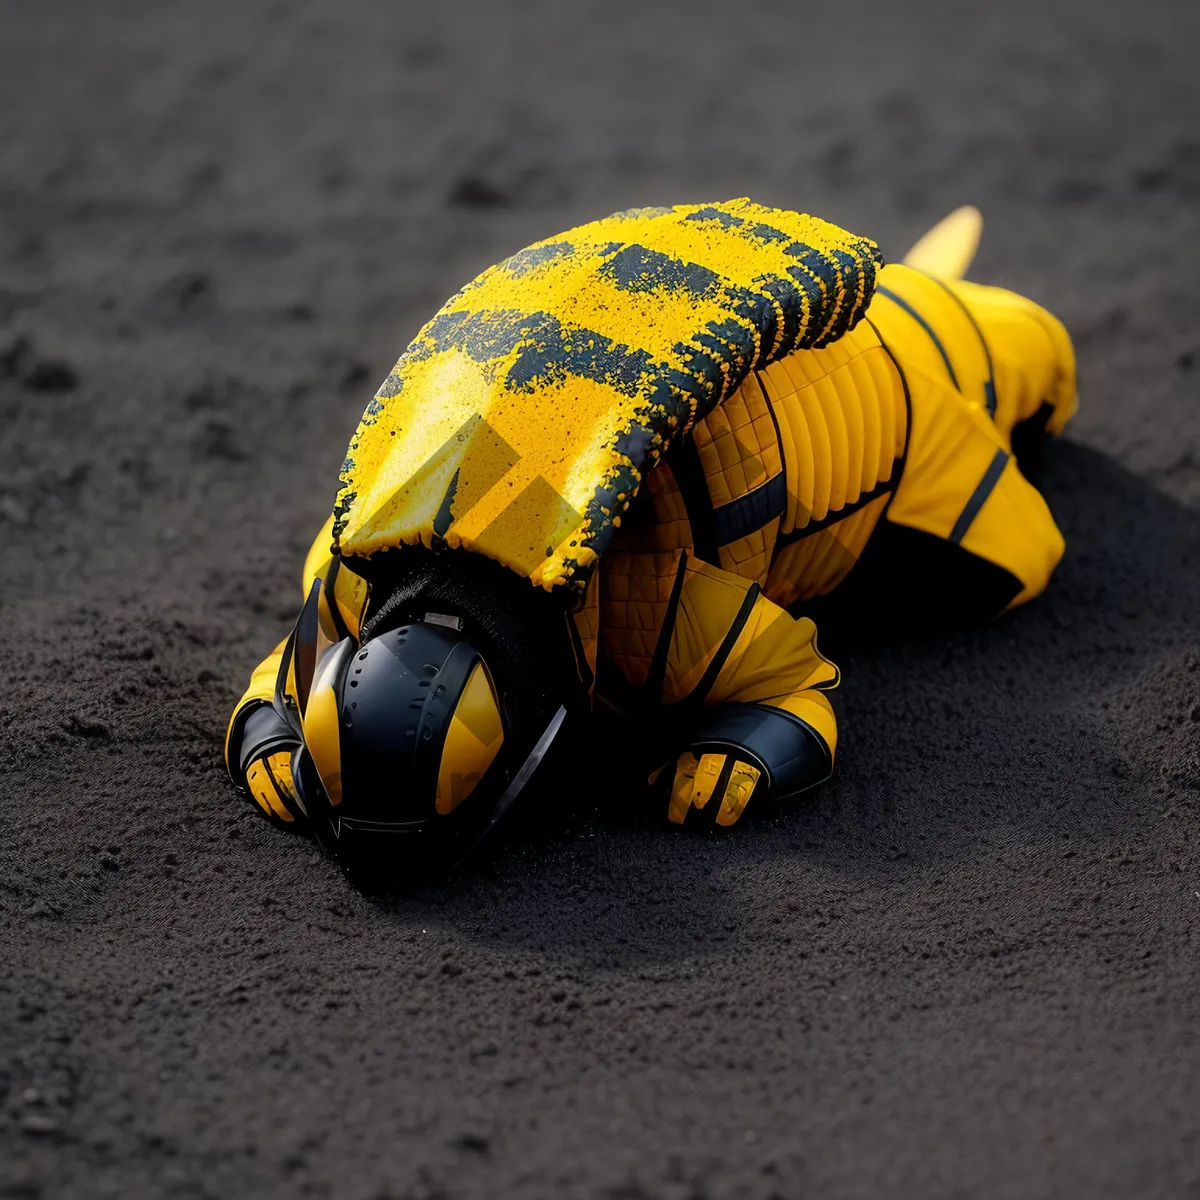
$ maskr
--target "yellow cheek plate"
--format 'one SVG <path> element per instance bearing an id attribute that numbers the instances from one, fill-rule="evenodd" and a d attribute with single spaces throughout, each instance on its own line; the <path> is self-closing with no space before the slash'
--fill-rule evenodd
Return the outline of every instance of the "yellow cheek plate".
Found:
<path id="1" fill-rule="evenodd" d="M 335 807 L 342 803 L 342 785 L 340 731 L 338 700 L 335 683 L 345 662 L 357 649 L 352 639 L 345 639 L 326 652 L 319 661 L 302 723 L 305 743 L 331 803 Z"/>
<path id="2" fill-rule="evenodd" d="M 437 813 L 446 816 L 471 794 L 503 744 L 503 728 L 495 692 L 482 662 L 476 662 L 449 725 L 440 763 L 435 805 Z"/>
<path id="3" fill-rule="evenodd" d="M 810 216 L 764 207 L 743 199 L 715 204 L 630 210 L 537 244 L 491 268 L 449 300 L 415 338 L 365 411 L 343 466 L 332 534 L 342 555 L 365 556 L 404 544 L 449 545 L 487 554 L 542 587 L 582 587 L 642 481 L 673 438 L 733 393 L 748 373 L 798 348 L 828 344 L 856 324 L 872 294 L 879 257 L 875 244 Z"/>

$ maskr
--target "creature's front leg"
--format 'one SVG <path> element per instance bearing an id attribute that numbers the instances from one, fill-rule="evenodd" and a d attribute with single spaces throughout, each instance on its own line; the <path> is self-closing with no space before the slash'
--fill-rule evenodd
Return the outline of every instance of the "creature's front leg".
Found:
<path id="1" fill-rule="evenodd" d="M 253 672 L 247 689 L 234 710 L 227 731 L 225 749 L 226 766 L 235 785 L 250 796 L 265 816 L 294 830 L 308 827 L 292 776 L 292 754 L 301 745 L 298 735 L 273 705 L 287 639 L 282 640 Z M 315 580 L 329 578 L 333 584 L 332 601 L 356 637 L 362 612 L 365 607 L 367 592 L 365 583 L 347 570 L 331 572 L 332 515 L 319 531 L 308 552 L 303 569 L 301 598 L 307 596 Z M 283 688 L 295 697 L 294 675 L 286 675 Z"/>
<path id="2" fill-rule="evenodd" d="M 753 794 L 770 801 L 803 792 L 828 780 L 832 776 L 833 754 L 830 747 L 811 725 L 783 709 L 766 703 L 735 703 L 720 706 L 705 716 L 676 764 L 668 810 L 669 821 L 682 825 L 690 815 L 725 827 L 737 822 Z"/>
<path id="3" fill-rule="evenodd" d="M 264 815 L 277 823 L 297 828 L 304 825 L 304 814 L 297 800 L 291 772 L 292 753 L 300 743 L 293 730 L 272 706 L 271 698 L 283 648 L 282 642 L 254 673 L 250 687 L 240 702 L 231 720 L 226 741 L 226 761 L 232 780 L 252 798 Z"/>
<path id="4" fill-rule="evenodd" d="M 817 650 L 815 625 L 805 617 L 798 620 L 760 594 L 757 585 L 693 559 L 686 570 L 663 662 L 662 697 L 670 722 L 684 729 L 678 754 L 650 777 L 658 794 L 670 782 L 667 816 L 674 823 L 735 824 L 753 796 L 772 800 L 802 792 L 827 780 L 832 772 L 837 733 L 835 715 L 825 692 L 838 684 L 839 670 Z"/>

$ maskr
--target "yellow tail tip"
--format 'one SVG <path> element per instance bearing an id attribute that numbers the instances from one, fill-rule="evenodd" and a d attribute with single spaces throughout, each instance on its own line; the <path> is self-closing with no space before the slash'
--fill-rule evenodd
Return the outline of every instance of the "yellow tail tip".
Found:
<path id="1" fill-rule="evenodd" d="M 961 279 L 970 267 L 979 243 L 983 221 L 980 211 L 975 206 L 967 205 L 954 210 L 920 238 L 902 259 L 905 264 L 933 276 L 948 279 Z"/>

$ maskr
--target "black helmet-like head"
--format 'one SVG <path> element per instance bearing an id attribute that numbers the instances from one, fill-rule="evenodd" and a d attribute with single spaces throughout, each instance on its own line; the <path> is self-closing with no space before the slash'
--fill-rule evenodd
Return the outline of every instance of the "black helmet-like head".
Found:
<path id="1" fill-rule="evenodd" d="M 581 702 L 581 682 L 562 603 L 490 561 L 447 551 L 437 556 L 413 547 L 395 562 L 406 570 L 392 578 L 387 600 L 364 622 L 361 641 L 348 637 L 336 641 L 324 615 L 325 591 L 316 584 L 294 633 L 298 721 L 304 741 L 294 760 L 293 775 L 301 802 L 322 839 L 351 870 L 396 880 L 442 872 L 478 844 L 507 810 L 560 736 L 567 712 Z"/>

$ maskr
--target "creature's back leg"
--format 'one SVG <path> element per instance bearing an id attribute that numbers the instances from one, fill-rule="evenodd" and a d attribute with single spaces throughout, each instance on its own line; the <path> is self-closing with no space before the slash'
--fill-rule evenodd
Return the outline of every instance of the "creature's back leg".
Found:
<path id="1" fill-rule="evenodd" d="M 889 597 L 889 605 L 906 609 L 905 622 L 930 623 L 984 619 L 1031 599 L 1044 589 L 1064 550 L 1063 539 L 1043 498 L 1018 468 L 1008 439 L 981 404 L 952 383 L 943 365 L 904 364 L 912 419 L 904 467 L 885 517 L 852 576 L 878 576 L 878 595 Z M 955 372 L 961 383 L 967 374 L 961 368 Z M 867 567 L 870 558 L 883 572 Z"/>
<path id="2" fill-rule="evenodd" d="M 1075 357 L 1071 340 L 1061 320 L 1034 302 L 1004 289 L 963 281 L 949 281 L 944 285 L 961 301 L 977 325 L 990 353 L 996 399 L 994 420 L 999 431 L 1021 453 L 1021 439 L 1035 433 L 1059 434 L 1077 408 Z"/>

